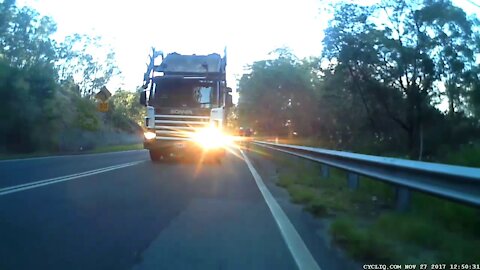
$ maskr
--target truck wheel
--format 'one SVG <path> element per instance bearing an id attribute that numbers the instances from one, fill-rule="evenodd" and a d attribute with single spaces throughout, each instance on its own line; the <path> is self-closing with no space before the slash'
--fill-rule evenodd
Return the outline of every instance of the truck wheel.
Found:
<path id="1" fill-rule="evenodd" d="M 162 156 L 161 152 L 152 150 L 149 151 L 151 161 L 155 161 L 154 162 L 160 161 Z"/>

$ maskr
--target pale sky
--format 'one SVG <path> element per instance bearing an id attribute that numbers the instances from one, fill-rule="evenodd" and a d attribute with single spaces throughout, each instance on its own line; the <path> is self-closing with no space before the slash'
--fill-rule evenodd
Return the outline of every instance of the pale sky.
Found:
<path id="1" fill-rule="evenodd" d="M 222 54 L 226 45 L 228 62 L 227 69 L 227 82 L 230 87 L 236 89 L 236 81 L 243 73 L 243 67 L 255 61 L 267 58 L 268 53 L 279 47 L 288 46 L 300 57 L 321 54 L 322 30 L 328 22 L 319 13 L 320 4 L 319 0 L 298 0 L 294 1 L 270 0 L 261 1 L 257 0 L 228 1 L 222 0 L 185 0 L 163 1 L 159 0 L 115 1 L 86 0 L 80 1 L 50 0 L 17 0 L 18 5 L 28 5 L 36 9 L 43 15 L 49 15 L 58 23 L 58 39 L 75 32 L 102 36 L 105 41 L 111 44 L 116 53 L 118 65 L 123 74 L 124 80 L 116 80 L 110 84 L 109 88 L 116 89 L 120 87 L 132 90 L 142 83 L 142 77 L 146 67 L 147 57 L 152 46 L 167 53 L 174 51 L 187 54 L 204 54 L 215 52 Z"/>
<path id="2" fill-rule="evenodd" d="M 132 91 L 142 83 L 142 77 L 146 67 L 147 57 L 152 46 L 167 53 L 175 51 L 186 54 L 204 54 L 215 52 L 222 54 L 226 45 L 228 53 L 227 84 L 236 90 L 236 81 L 243 73 L 244 67 L 254 61 L 268 59 L 268 53 L 279 47 L 290 47 L 298 57 L 320 56 L 322 47 L 323 32 L 331 15 L 323 10 L 324 4 L 339 0 L 247 0 L 237 1 L 215 0 L 141 0 L 131 1 L 89 0 L 74 1 L 70 0 L 16 0 L 19 6 L 28 5 L 36 9 L 43 15 L 51 16 L 58 23 L 58 32 L 56 38 L 61 39 L 66 35 L 74 33 L 97 35 L 112 46 L 116 53 L 118 65 L 124 77 L 113 81 L 107 86 L 113 90 L 120 88 Z M 453 0 L 455 4 L 460 5 L 469 12 L 480 12 L 480 9 L 464 0 Z M 362 4 L 367 1 L 355 1 Z"/>

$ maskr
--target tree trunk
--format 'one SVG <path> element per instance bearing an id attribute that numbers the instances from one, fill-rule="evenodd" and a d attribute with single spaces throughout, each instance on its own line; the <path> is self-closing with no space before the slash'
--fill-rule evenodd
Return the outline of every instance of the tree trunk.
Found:
<path id="1" fill-rule="evenodd" d="M 448 114 L 450 118 L 454 118 L 453 117 L 455 113 L 454 102 L 453 93 L 452 95 L 451 90 L 447 89 L 448 96 L 449 108 Z"/>
<path id="2" fill-rule="evenodd" d="M 424 140 L 423 135 L 423 126 L 424 125 L 420 124 L 419 142 L 420 145 L 419 150 L 419 155 L 418 160 L 420 160 L 420 162 L 423 158 L 423 138 Z"/>
<path id="3" fill-rule="evenodd" d="M 418 94 L 415 89 L 411 89 L 407 95 L 408 103 L 407 117 L 406 117 L 409 128 L 408 133 L 408 150 L 410 159 L 416 159 L 419 155 L 420 136 L 421 114 L 420 105 Z"/>

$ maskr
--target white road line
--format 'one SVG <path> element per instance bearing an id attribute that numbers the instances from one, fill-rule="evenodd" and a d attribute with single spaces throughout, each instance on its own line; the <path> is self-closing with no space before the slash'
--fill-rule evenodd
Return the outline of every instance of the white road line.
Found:
<path id="1" fill-rule="evenodd" d="M 136 165 L 145 161 L 136 161 L 138 162 L 133 162 L 112 166 L 94 170 L 84 172 L 65 176 L 42 180 L 28 183 L 9 187 L 3 188 L 0 189 L 0 196 L 31 189 L 48 185 L 62 182 L 72 180 L 83 177 L 89 176 L 106 172 L 118 169 Z"/>
<path id="2" fill-rule="evenodd" d="M 243 157 L 254 178 L 256 183 L 266 202 L 272 214 L 289 249 L 297 265 L 300 270 L 320 270 L 320 268 L 307 247 L 293 225 L 266 186 L 258 173 L 242 150 L 240 150 Z"/>

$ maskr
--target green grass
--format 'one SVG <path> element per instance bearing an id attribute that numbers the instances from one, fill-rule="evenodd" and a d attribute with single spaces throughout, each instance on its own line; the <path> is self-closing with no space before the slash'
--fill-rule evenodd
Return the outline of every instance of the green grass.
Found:
<path id="1" fill-rule="evenodd" d="M 283 187 L 289 192 L 292 202 L 304 205 L 304 209 L 319 217 L 326 217 L 333 218 L 330 229 L 333 239 L 349 253 L 351 257 L 363 262 L 383 263 L 468 262 L 480 262 L 480 235 L 478 231 L 480 227 L 480 210 L 453 202 L 423 194 L 413 192 L 410 210 L 406 212 L 397 212 L 394 208 L 395 189 L 387 183 L 362 177 L 359 188 L 354 191 L 347 188 L 346 173 L 340 170 L 330 169 L 330 176 L 327 180 L 321 178 L 320 168 L 309 162 L 279 154 L 272 158 L 277 164 L 279 175 L 277 185 Z"/>
<path id="2" fill-rule="evenodd" d="M 463 146 L 457 151 L 447 153 L 443 160 L 445 163 L 473 167 L 480 167 L 480 144 L 474 144 L 468 145 Z"/>
<path id="3" fill-rule="evenodd" d="M 296 162 L 281 160 L 282 168 L 297 168 L 294 170 L 281 170 L 277 184 L 278 185 L 287 189 L 292 197 L 292 202 L 306 204 L 306 209 L 314 213 L 319 212 L 322 216 L 325 212 L 324 209 L 329 209 L 329 212 L 342 211 L 352 213 L 356 213 L 374 208 L 379 204 L 385 205 L 393 193 L 393 189 L 388 185 L 371 180 L 362 178 L 361 184 L 359 190 L 355 192 L 350 191 L 346 185 L 346 175 L 343 171 L 331 168 L 329 179 L 320 179 L 320 167 L 308 162 Z"/>
<path id="4" fill-rule="evenodd" d="M 435 223 L 442 226 L 445 230 L 454 232 L 457 231 L 461 231 L 468 234 L 479 236 L 478 231 L 480 227 L 480 210 L 472 207 L 445 200 L 425 194 L 415 193 L 412 199 L 412 206 L 413 204 L 412 214 L 419 215 L 423 215 L 430 220 Z"/>
<path id="5" fill-rule="evenodd" d="M 49 153 L 47 152 L 33 152 L 35 153 L 21 154 L 0 154 L 0 160 L 19 159 L 32 158 L 36 157 L 40 157 L 49 156 Z"/>
<path id="6" fill-rule="evenodd" d="M 310 187 L 305 186 L 301 185 L 291 185 L 287 187 L 287 189 L 291 196 L 291 200 L 293 203 L 306 204 L 310 203 L 311 202 L 316 198 L 317 194 L 316 195 L 316 190 Z"/>
<path id="7" fill-rule="evenodd" d="M 433 263 L 441 261 L 446 262 L 480 262 L 480 240 L 477 232 L 473 231 L 473 225 L 479 220 L 478 216 L 472 220 L 460 213 L 455 218 L 441 221 L 432 213 L 417 211 L 402 213 L 391 211 L 385 211 L 377 216 L 373 221 L 365 216 L 358 216 L 345 214 L 346 218 L 340 218 L 334 221 L 330 229 L 335 241 L 347 250 L 353 258 L 367 262 L 377 261 L 386 263 L 399 261 L 407 263 Z M 470 223 L 469 230 L 452 230 L 449 224 L 461 224 L 466 222 Z"/>
<path id="8" fill-rule="evenodd" d="M 393 263 L 398 256 L 396 252 L 393 244 L 381 235 L 372 230 L 359 228 L 355 220 L 343 217 L 335 220 L 330 227 L 330 231 L 335 241 L 345 248 L 352 257 L 363 262 L 380 263 Z"/>
<path id="9" fill-rule="evenodd" d="M 277 182 L 277 185 L 283 187 L 283 188 L 287 188 L 292 185 L 295 184 L 296 178 L 293 174 L 285 173 L 281 173 Z"/>
<path id="10" fill-rule="evenodd" d="M 100 153 L 113 152 L 133 150 L 138 150 L 143 149 L 143 144 L 130 144 L 128 145 L 124 145 L 104 146 L 95 148 L 92 150 L 81 152 L 75 152 L 74 154 L 89 154 Z M 4 154 L 0 155 L 0 160 L 19 159 L 23 159 L 39 157 L 45 157 L 49 156 L 62 155 L 62 153 L 35 152 L 34 153 L 22 154 Z M 64 153 L 67 154 L 71 154 L 73 153 Z"/>

